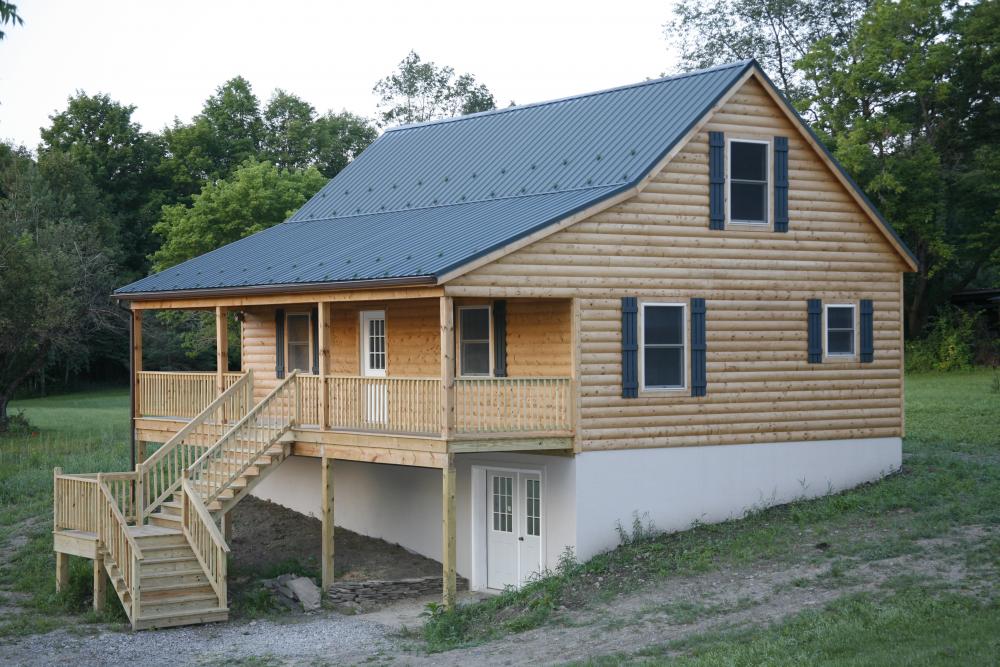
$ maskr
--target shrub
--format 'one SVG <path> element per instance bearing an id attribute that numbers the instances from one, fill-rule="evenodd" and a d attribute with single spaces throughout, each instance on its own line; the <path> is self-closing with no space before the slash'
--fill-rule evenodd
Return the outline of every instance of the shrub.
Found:
<path id="1" fill-rule="evenodd" d="M 906 345 L 906 370 L 912 372 L 965 370 L 973 367 L 976 356 L 980 314 L 970 312 L 951 306 L 946 306 L 941 309 L 933 319 L 924 338 L 910 341 Z"/>

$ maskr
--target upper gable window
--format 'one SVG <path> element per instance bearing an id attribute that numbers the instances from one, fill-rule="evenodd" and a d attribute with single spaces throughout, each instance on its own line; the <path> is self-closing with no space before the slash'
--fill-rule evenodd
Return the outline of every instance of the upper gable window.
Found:
<path id="1" fill-rule="evenodd" d="M 729 178 L 728 182 L 729 194 L 729 222 L 736 224 L 753 224 L 764 225 L 768 224 L 768 194 L 769 190 L 768 165 L 769 143 L 761 141 L 739 140 L 729 140 Z"/>

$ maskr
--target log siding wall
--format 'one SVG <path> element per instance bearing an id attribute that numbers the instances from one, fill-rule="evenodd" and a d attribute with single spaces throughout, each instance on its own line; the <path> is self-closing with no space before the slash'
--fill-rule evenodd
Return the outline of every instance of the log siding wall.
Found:
<path id="1" fill-rule="evenodd" d="M 375 303 L 334 303 L 331 308 L 331 373 L 337 375 L 356 375 L 360 373 L 360 312 L 364 310 L 382 310 L 386 311 L 387 371 L 389 377 L 440 377 L 440 338 L 439 305 L 437 299 L 414 299 Z M 570 300 L 552 301 L 522 301 L 514 299 L 508 301 L 507 344 L 509 377 L 536 377 L 569 376 L 571 372 L 571 304 Z M 242 331 L 243 371 L 254 369 L 255 399 L 260 400 L 278 385 L 275 370 L 275 337 L 274 306 L 245 309 Z M 284 307 L 286 313 L 310 311 L 309 304 Z"/>
<path id="2" fill-rule="evenodd" d="M 901 281 L 905 263 L 757 82 L 750 79 L 637 196 L 447 283 L 446 292 L 456 297 L 502 297 L 579 298 L 580 350 L 579 445 L 584 450 L 898 436 L 902 434 Z M 621 398 L 620 297 L 673 301 L 702 297 L 707 301 L 707 397 L 643 392 L 635 399 Z M 708 132 L 723 131 L 727 138 L 773 139 L 774 135 L 789 137 L 789 232 L 741 228 L 709 229 Z M 874 363 L 824 360 L 822 364 L 807 364 L 807 299 L 820 298 L 826 303 L 874 300 Z"/>

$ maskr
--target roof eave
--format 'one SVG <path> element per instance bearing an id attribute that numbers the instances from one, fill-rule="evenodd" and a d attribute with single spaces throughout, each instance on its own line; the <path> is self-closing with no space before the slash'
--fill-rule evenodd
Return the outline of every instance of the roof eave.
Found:
<path id="1" fill-rule="evenodd" d="M 366 289 L 433 285 L 437 282 L 435 276 L 412 276 L 408 277 L 372 279 L 316 283 L 290 283 L 234 287 L 204 288 L 164 291 L 120 293 L 115 292 L 110 296 L 119 301 L 151 301 L 167 299 L 197 299 L 217 297 L 247 296 L 269 294 L 291 294 L 312 292 L 343 291 Z"/>

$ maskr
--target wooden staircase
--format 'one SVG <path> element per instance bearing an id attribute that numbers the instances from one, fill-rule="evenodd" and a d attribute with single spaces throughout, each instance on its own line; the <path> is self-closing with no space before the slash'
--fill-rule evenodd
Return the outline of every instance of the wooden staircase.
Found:
<path id="1" fill-rule="evenodd" d="M 293 424 L 297 384 L 294 371 L 261 402 L 252 405 L 252 374 L 242 377 L 132 473 L 113 473 L 103 479 L 102 475 L 55 475 L 55 549 L 68 542 L 60 534 L 93 535 L 93 558 L 102 564 L 135 630 L 222 621 L 228 619 L 226 574 L 229 549 L 218 527 L 222 519 L 289 455 L 288 434 Z"/>
<path id="2" fill-rule="evenodd" d="M 149 525 L 134 527 L 131 532 L 142 551 L 144 557 L 139 563 L 139 599 L 138 612 L 132 623 L 134 629 L 160 628 L 228 620 L 228 608 L 219 605 L 218 597 L 188 540 L 180 529 Z M 127 609 L 132 607 L 131 591 L 115 564 L 105 559 L 105 566 L 112 584 Z"/>

